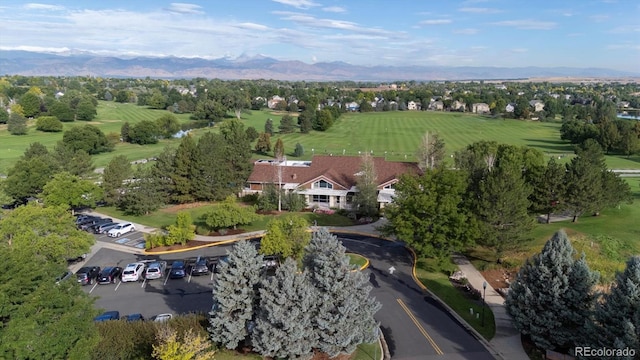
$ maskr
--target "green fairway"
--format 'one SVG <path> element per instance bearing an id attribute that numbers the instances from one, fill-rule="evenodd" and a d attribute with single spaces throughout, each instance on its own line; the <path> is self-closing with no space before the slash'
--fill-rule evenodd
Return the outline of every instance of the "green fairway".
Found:
<path id="1" fill-rule="evenodd" d="M 115 132 L 119 134 L 122 124 L 127 121 L 132 125 L 143 120 L 154 120 L 170 112 L 163 110 L 154 110 L 132 104 L 124 104 L 112 102 L 100 101 L 97 110 L 97 116 L 92 122 L 78 121 L 64 124 L 64 132 L 74 126 L 81 126 L 85 124 L 95 125 L 105 133 Z M 24 151 L 31 143 L 39 142 L 51 149 L 63 136 L 63 132 L 55 133 L 42 132 L 35 129 L 35 121 L 30 121 L 28 134 L 21 136 L 10 135 L 6 128 L 0 128 L 0 166 L 0 174 L 6 174 L 7 169 L 22 155 Z M 175 140 L 162 140 L 157 144 L 144 146 L 125 143 L 117 144 L 113 152 L 93 156 L 95 165 L 99 167 L 105 166 L 114 155 L 125 155 L 134 160 L 156 156 L 169 143 L 179 143 Z M 189 122 L 189 114 L 175 114 L 180 122 Z"/>
<path id="2" fill-rule="evenodd" d="M 446 142 L 447 157 L 450 159 L 454 152 L 471 143 L 482 140 L 492 140 L 498 142 L 535 148 L 550 156 L 560 157 L 562 162 L 569 160 L 573 154 L 572 146 L 560 139 L 560 123 L 544 123 L 529 121 L 492 119 L 478 115 L 448 112 L 410 111 L 393 111 L 395 112 L 346 113 L 326 132 L 313 131 L 308 134 L 294 133 L 280 135 L 276 132 L 272 138 L 272 144 L 281 136 L 288 157 L 293 158 L 293 151 L 297 142 L 304 146 L 305 154 L 300 159 L 310 159 L 314 154 L 341 155 L 358 155 L 367 151 L 372 152 L 374 156 L 384 156 L 390 160 L 405 161 L 415 161 L 415 153 L 425 132 L 437 132 Z M 242 117 L 246 125 L 255 127 L 259 132 L 264 130 L 264 125 L 267 118 L 272 118 L 276 130 L 282 116 L 263 111 L 255 111 Z M 628 158 L 608 155 L 607 162 L 610 168 L 623 169 L 640 169 L 640 155 Z"/>

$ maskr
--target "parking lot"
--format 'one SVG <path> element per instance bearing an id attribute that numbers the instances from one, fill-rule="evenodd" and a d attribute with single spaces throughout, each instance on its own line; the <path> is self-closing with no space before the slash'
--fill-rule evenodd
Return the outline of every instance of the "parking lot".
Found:
<path id="1" fill-rule="evenodd" d="M 208 274 L 199 276 L 192 276 L 189 272 L 190 265 L 195 263 L 196 256 L 181 256 L 177 254 L 169 258 L 136 255 L 103 248 L 84 262 L 83 266 L 99 266 L 103 269 L 110 266 L 119 266 L 123 268 L 129 263 L 138 262 L 167 261 L 167 268 L 162 278 L 158 279 L 122 283 L 119 278 L 115 284 L 100 285 L 93 283 L 89 285 L 83 286 L 83 290 L 96 299 L 96 307 L 106 310 L 117 310 L 122 315 L 136 313 L 140 313 L 146 318 L 151 318 L 157 314 L 166 313 L 178 314 L 192 312 L 208 312 L 212 305 L 212 289 L 214 277 L 213 266 L 217 261 L 219 255 L 205 254 L 199 255 L 207 258 L 212 265 Z M 181 279 L 169 279 L 168 273 L 174 260 L 183 260 L 187 265 L 187 275 Z M 218 249 L 219 254 L 224 256 L 224 250 Z"/>
<path id="2" fill-rule="evenodd" d="M 144 233 L 137 231 L 133 231 L 135 232 L 128 233 L 116 238 L 114 237 L 110 237 L 105 234 L 96 234 L 95 236 L 97 241 L 109 242 L 141 249 L 144 249 L 145 247 Z"/>

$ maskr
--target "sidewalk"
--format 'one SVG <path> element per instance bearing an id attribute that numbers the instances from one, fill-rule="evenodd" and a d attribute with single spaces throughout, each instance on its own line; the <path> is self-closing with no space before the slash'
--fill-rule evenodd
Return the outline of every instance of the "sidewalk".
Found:
<path id="1" fill-rule="evenodd" d="M 489 285 L 486 289 L 485 301 L 494 314 L 496 326 L 496 333 L 493 339 L 489 343 L 504 359 L 515 360 L 529 360 L 528 355 L 524 352 L 519 331 L 515 328 L 510 317 L 507 313 L 502 296 Z M 482 291 L 485 279 L 479 271 L 462 255 L 457 254 L 453 256 L 453 261 L 464 274 L 473 287 Z"/>

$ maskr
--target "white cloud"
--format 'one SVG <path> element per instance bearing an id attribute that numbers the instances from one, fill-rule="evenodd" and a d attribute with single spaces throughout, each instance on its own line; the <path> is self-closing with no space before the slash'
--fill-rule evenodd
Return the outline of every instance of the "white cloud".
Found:
<path id="1" fill-rule="evenodd" d="M 621 34 L 628 33 L 635 33 L 640 32 L 640 25 L 626 25 L 622 26 L 619 26 L 612 29 L 607 32 L 611 33 Z"/>
<path id="2" fill-rule="evenodd" d="M 607 21 L 610 17 L 609 15 L 601 14 L 597 15 L 593 15 L 589 17 L 592 21 L 598 22 L 602 22 Z"/>
<path id="3" fill-rule="evenodd" d="M 17 50 L 33 52 L 57 53 L 65 53 L 70 51 L 70 49 L 66 47 L 50 47 L 32 46 L 28 46 L 22 45 L 20 46 L 0 46 L 0 50 Z"/>
<path id="4" fill-rule="evenodd" d="M 347 9 L 343 7 L 337 6 L 328 6 L 330 7 L 325 7 L 321 9 L 326 12 L 339 13 L 346 13 L 347 11 Z"/>
<path id="5" fill-rule="evenodd" d="M 464 29 L 459 29 L 453 30 L 453 33 L 457 34 L 466 35 L 473 35 L 478 33 L 479 31 L 478 29 L 472 28 L 462 28 Z"/>
<path id="6" fill-rule="evenodd" d="M 269 29 L 269 27 L 265 26 L 265 25 L 247 22 L 243 23 L 241 23 L 236 25 L 238 28 L 254 30 L 260 31 L 264 31 Z"/>
<path id="7" fill-rule="evenodd" d="M 344 31 L 350 31 L 355 33 L 384 36 L 390 38 L 395 38 L 404 37 L 406 33 L 389 31 L 378 27 L 364 27 L 357 23 L 349 21 L 324 18 L 317 18 L 308 14 L 292 12 L 279 12 L 277 11 L 273 14 L 283 15 L 281 19 L 294 22 L 295 24 L 314 29 L 332 29 Z"/>
<path id="8" fill-rule="evenodd" d="M 418 24 L 425 25 L 438 25 L 449 24 L 453 21 L 449 19 L 432 19 L 430 20 L 426 20 L 420 21 L 420 23 Z"/>
<path id="9" fill-rule="evenodd" d="M 321 5 L 310 0 L 272 0 L 272 1 L 297 8 L 300 9 L 308 9 L 312 7 L 316 7 Z"/>
<path id="10" fill-rule="evenodd" d="M 490 23 L 493 25 L 513 27 L 520 29 L 529 30 L 550 30 L 556 27 L 556 22 L 541 21 L 526 19 L 520 20 L 508 20 L 497 22 Z"/>
<path id="11" fill-rule="evenodd" d="M 64 8 L 63 6 L 35 3 L 28 3 L 24 5 L 24 8 L 30 10 L 46 10 L 50 11 L 63 10 Z"/>
<path id="12" fill-rule="evenodd" d="M 166 7 L 166 10 L 173 13 L 188 14 L 203 14 L 202 7 L 198 5 L 194 4 L 184 3 L 171 3 L 167 9 Z"/>
<path id="13" fill-rule="evenodd" d="M 493 8 L 477 7 L 464 7 L 459 9 L 458 10 L 458 11 L 463 12 L 473 13 L 486 14 L 493 14 L 502 12 L 501 10 Z"/>

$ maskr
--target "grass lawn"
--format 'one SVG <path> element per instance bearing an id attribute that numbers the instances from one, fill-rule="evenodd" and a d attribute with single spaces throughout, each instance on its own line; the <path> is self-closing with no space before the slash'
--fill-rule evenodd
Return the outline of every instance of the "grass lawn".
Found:
<path id="1" fill-rule="evenodd" d="M 381 349 L 378 343 L 371 343 L 367 344 L 363 344 L 359 345 L 355 353 L 351 358 L 351 360 L 377 360 L 381 359 L 382 354 L 381 353 Z"/>
<path id="2" fill-rule="evenodd" d="M 454 263 L 448 263 L 444 267 L 435 263 L 432 259 L 419 259 L 416 268 L 416 274 L 419 280 L 431 291 L 436 295 L 476 330 L 487 340 L 491 340 L 495 334 L 495 323 L 493 313 L 489 307 L 485 307 L 485 311 L 484 316 L 485 326 L 482 326 L 482 318 L 477 319 L 475 314 L 482 313 L 482 302 L 470 299 L 452 285 L 448 278 L 447 274 L 456 269 Z M 474 308 L 474 315 L 470 314 L 469 308 Z"/>
<path id="3" fill-rule="evenodd" d="M 348 255 L 350 259 L 350 263 L 354 265 L 358 266 L 358 268 L 361 268 L 366 265 L 367 261 L 368 260 L 364 257 L 358 254 L 350 253 L 346 254 Z"/>
<path id="4" fill-rule="evenodd" d="M 574 247 L 580 253 L 585 252 L 587 261 L 590 267 L 601 272 L 601 282 L 606 283 L 612 281 L 616 271 L 623 270 L 627 259 L 633 255 L 640 254 L 640 226 L 637 221 L 640 217 L 640 178 L 625 178 L 634 193 L 634 202 L 630 204 L 622 204 L 619 208 L 609 209 L 602 212 L 600 216 L 590 216 L 580 217 L 576 223 L 566 221 L 547 224 L 537 224 L 531 233 L 532 240 L 522 245 L 519 250 L 508 252 L 504 257 L 510 265 L 518 266 L 522 264 L 526 258 L 538 253 L 555 232 L 563 228 L 571 239 Z M 496 266 L 494 253 L 482 247 L 476 247 L 468 252 L 475 266 L 480 270 Z"/>
<path id="5" fill-rule="evenodd" d="M 263 358 L 262 356 L 255 354 L 250 354 L 244 355 L 231 350 L 225 349 L 218 349 L 215 353 L 214 360 L 262 360 Z"/>
<path id="6" fill-rule="evenodd" d="M 560 161 L 568 161 L 574 153 L 571 145 L 560 139 L 560 123 L 544 123 L 529 121 L 492 119 L 472 114 L 445 112 L 403 111 L 393 112 L 346 113 L 326 132 L 312 131 L 308 134 L 295 133 L 287 134 L 273 134 L 272 143 L 282 138 L 287 156 L 294 160 L 293 152 L 296 143 L 300 143 L 306 152 L 300 159 L 310 159 L 313 154 L 358 155 L 358 152 L 373 151 L 374 156 L 385 156 L 390 160 L 415 160 L 415 152 L 419 145 L 421 137 L 428 131 L 439 133 L 446 143 L 447 157 L 473 142 L 483 140 L 494 140 L 498 142 L 516 145 L 525 145 L 539 150 L 550 156 L 564 156 Z M 253 126 L 259 131 L 263 131 L 266 118 L 272 118 L 276 130 L 282 116 L 266 111 L 254 111 L 250 114 L 243 115 L 243 122 L 248 126 Z M 632 157 L 607 156 L 607 163 L 610 168 L 623 169 L 640 169 L 640 154 Z M 257 157 L 266 158 L 265 154 Z"/>

